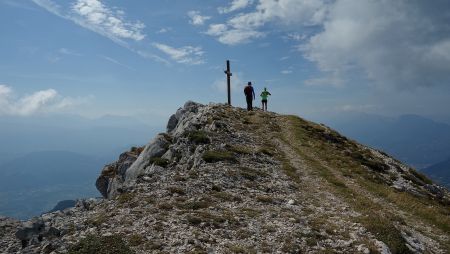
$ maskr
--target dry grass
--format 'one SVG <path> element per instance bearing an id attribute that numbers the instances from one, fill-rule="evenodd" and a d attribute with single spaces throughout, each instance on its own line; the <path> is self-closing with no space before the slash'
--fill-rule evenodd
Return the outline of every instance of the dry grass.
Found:
<path id="1" fill-rule="evenodd" d="M 235 162 L 236 160 L 234 154 L 228 151 L 214 151 L 210 150 L 212 151 L 206 151 L 203 155 L 202 157 L 206 162 L 211 163 L 222 161 L 226 161 Z"/>
<path id="2" fill-rule="evenodd" d="M 285 140 L 288 144 L 293 144 L 295 150 L 318 175 L 328 182 L 330 190 L 342 197 L 357 211 L 363 215 L 359 222 L 397 253 L 408 253 L 405 242 L 395 225 L 405 223 L 401 216 L 397 215 L 398 211 L 374 202 L 354 188 L 361 188 L 373 195 L 393 204 L 409 214 L 418 217 L 414 220 L 423 220 L 448 233 L 450 226 L 449 210 L 432 200 L 421 199 L 408 193 L 399 193 L 394 191 L 380 175 L 386 170 L 386 165 L 373 157 L 368 150 L 361 150 L 352 141 L 339 137 L 336 133 L 323 137 L 325 132 L 322 127 L 305 121 L 297 117 L 286 117 L 295 136 L 295 140 Z M 357 184 L 350 188 L 343 179 L 348 178 L 350 174 Z M 306 142 L 309 146 L 303 146 Z M 321 158 L 319 162 L 316 158 Z M 367 166 L 370 170 L 365 169 Z M 315 154 L 314 158 L 311 154 Z M 413 175 L 417 178 L 421 177 Z"/>

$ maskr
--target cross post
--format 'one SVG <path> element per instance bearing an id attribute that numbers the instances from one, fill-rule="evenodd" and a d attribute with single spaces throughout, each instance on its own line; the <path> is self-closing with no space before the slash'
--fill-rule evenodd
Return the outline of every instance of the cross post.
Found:
<path id="1" fill-rule="evenodd" d="M 228 100 L 228 105 L 231 105 L 231 78 L 232 74 L 230 68 L 230 61 L 228 60 L 226 62 L 227 66 L 227 70 L 225 71 L 224 71 L 227 76 L 227 84 Z"/>

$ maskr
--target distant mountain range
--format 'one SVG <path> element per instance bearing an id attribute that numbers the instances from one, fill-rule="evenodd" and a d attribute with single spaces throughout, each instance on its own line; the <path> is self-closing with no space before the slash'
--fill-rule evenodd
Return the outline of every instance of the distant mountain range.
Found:
<path id="1" fill-rule="evenodd" d="M 115 159 L 124 150 L 128 150 L 131 146 L 140 145 L 146 142 L 159 131 L 164 128 L 148 126 L 133 118 L 127 117 L 107 116 L 96 119 L 88 119 L 76 116 L 47 116 L 45 117 L 0 117 L 0 191 L 0 215 L 23 219 L 40 214 L 45 211 L 49 211 L 61 200 L 72 200 L 84 197 L 94 197 L 99 195 L 94 186 L 95 178 L 104 166 Z"/>
<path id="2" fill-rule="evenodd" d="M 0 147 L 0 163 L 37 151 L 47 151 L 51 150 L 68 151 L 83 154 L 93 155 L 100 158 L 105 157 L 112 160 L 111 153 L 116 155 L 131 145 L 135 145 L 142 144 L 143 140 L 149 140 L 156 132 L 164 130 L 163 126 L 149 126 L 131 117 L 113 116 L 107 116 L 96 119 L 89 119 L 77 116 L 43 116 L 41 117 L 0 117 L 0 140 L 2 140 Z"/>
<path id="3" fill-rule="evenodd" d="M 435 180 L 446 186 L 446 187 L 450 189 L 450 158 L 446 160 L 435 164 L 422 170 L 422 172 L 423 172 L 428 175 Z"/>

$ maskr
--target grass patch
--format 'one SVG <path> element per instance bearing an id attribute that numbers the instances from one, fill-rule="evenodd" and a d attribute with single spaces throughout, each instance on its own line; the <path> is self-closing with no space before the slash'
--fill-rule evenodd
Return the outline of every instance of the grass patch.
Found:
<path id="1" fill-rule="evenodd" d="M 226 149 L 235 153 L 244 155 L 248 155 L 253 153 L 251 148 L 245 146 L 235 145 L 228 145 L 227 144 Z"/>
<path id="2" fill-rule="evenodd" d="M 101 226 L 102 224 L 107 222 L 108 221 L 108 217 L 107 217 L 106 213 L 102 212 L 86 220 L 86 222 L 87 224 L 92 226 L 97 227 Z"/>
<path id="3" fill-rule="evenodd" d="M 272 197 L 265 195 L 258 195 L 257 197 L 256 195 L 256 199 L 258 202 L 265 203 L 274 203 L 275 201 Z"/>
<path id="4" fill-rule="evenodd" d="M 187 136 L 190 141 L 196 144 L 208 144 L 210 141 L 209 136 L 208 138 L 207 132 L 199 130 L 195 131 L 191 131 L 187 133 Z"/>
<path id="5" fill-rule="evenodd" d="M 225 222 L 228 222 L 229 226 L 230 224 L 234 225 L 238 225 L 238 220 L 237 222 L 231 214 L 224 212 L 226 213 L 220 214 L 213 214 L 209 212 L 205 211 L 200 211 L 202 212 L 197 212 L 194 214 L 190 214 L 186 216 L 186 219 L 189 224 L 197 226 L 203 223 L 206 226 L 211 226 L 217 228 L 218 228 L 222 227 Z"/>
<path id="6" fill-rule="evenodd" d="M 346 155 L 359 162 L 360 164 L 365 166 L 374 171 L 379 172 L 384 172 L 388 170 L 389 170 L 389 166 L 379 159 L 374 158 L 369 150 L 366 150 L 356 149 L 349 152 L 347 152 Z"/>
<path id="7" fill-rule="evenodd" d="M 77 243 L 69 247 L 68 254 L 94 254 L 92 253 L 101 254 L 108 254 L 112 253 L 119 254 L 134 254 L 135 252 L 131 249 L 127 245 L 120 235 L 115 235 L 102 237 L 98 237 L 94 235 L 89 235 L 82 239 Z"/>
<path id="8" fill-rule="evenodd" d="M 393 225 L 392 221 L 389 221 L 389 217 L 379 216 L 371 216 L 369 217 L 365 217 L 359 220 L 365 226 L 367 230 L 373 233 L 378 240 L 380 240 L 389 246 L 391 253 L 412 253 L 406 245 L 406 242 L 402 236 L 400 231 Z"/>
<path id="9" fill-rule="evenodd" d="M 187 181 L 186 177 L 181 175 L 177 172 L 174 176 L 173 179 L 178 182 L 183 182 Z"/>
<path id="10" fill-rule="evenodd" d="M 192 215 L 188 215 L 186 218 L 189 224 L 196 225 L 197 225 L 201 224 L 202 220 L 200 217 Z"/>
<path id="11" fill-rule="evenodd" d="M 150 159 L 150 163 L 165 168 L 169 164 L 169 160 L 159 157 L 154 157 Z"/>
<path id="12" fill-rule="evenodd" d="M 429 184 L 433 184 L 432 179 L 431 181 L 428 177 L 421 173 L 411 168 L 410 167 L 409 171 L 413 176 L 420 180 L 422 184 L 418 184 L 420 185 Z"/>
<path id="13" fill-rule="evenodd" d="M 145 242 L 145 238 L 141 235 L 137 234 L 134 234 L 129 237 L 128 242 L 130 246 L 138 246 L 144 243 Z"/>
<path id="14" fill-rule="evenodd" d="M 261 147 L 257 150 L 257 153 L 262 154 L 264 154 L 270 156 L 274 156 L 276 154 L 276 150 L 272 147 L 268 145 L 265 145 Z"/>
<path id="15" fill-rule="evenodd" d="M 257 170 L 246 167 L 240 167 L 240 171 L 239 172 L 242 177 L 246 179 L 251 181 L 255 181 L 258 177 L 259 175 L 264 176 L 264 174 L 262 174 Z"/>
<path id="16" fill-rule="evenodd" d="M 249 217 L 253 218 L 257 217 L 262 214 L 262 211 L 251 208 L 243 208 L 242 207 L 241 212 L 244 214 Z"/>
<path id="17" fill-rule="evenodd" d="M 151 251 L 161 250 L 163 249 L 164 245 L 161 241 L 155 240 L 147 242 L 146 242 L 144 246 L 146 250 L 153 250 Z"/>
<path id="18" fill-rule="evenodd" d="M 164 203 L 160 203 L 158 204 L 158 208 L 164 210 L 172 210 L 173 208 L 173 204 L 172 204 L 168 202 L 166 203 L 165 201 Z"/>
<path id="19" fill-rule="evenodd" d="M 210 150 L 205 152 L 202 157 L 206 162 L 211 163 L 222 161 L 226 161 L 235 162 L 236 160 L 234 154 L 228 151 L 214 151 Z"/>
<path id="20" fill-rule="evenodd" d="M 133 200 L 136 195 L 135 193 L 127 192 L 125 193 L 120 194 L 117 198 L 117 200 L 121 205 L 129 203 Z"/>
<path id="21" fill-rule="evenodd" d="M 223 201 L 234 202 L 232 201 L 238 202 L 242 201 L 242 198 L 238 196 L 236 196 L 226 192 L 222 192 L 220 191 L 218 192 L 213 192 L 210 194 L 214 197 L 219 199 Z"/>
<path id="22" fill-rule="evenodd" d="M 184 189 L 176 186 L 170 186 L 168 189 L 168 190 L 171 194 L 175 194 L 184 195 L 186 194 Z"/>
<path id="23" fill-rule="evenodd" d="M 132 148 L 131 146 L 130 152 L 134 153 L 138 155 L 143 151 L 145 147 L 144 146 L 142 147 L 137 147 L 133 146 Z"/>
<path id="24" fill-rule="evenodd" d="M 201 200 L 203 201 L 187 201 L 178 205 L 178 206 L 180 209 L 191 210 L 195 210 L 204 209 L 209 207 L 213 205 L 213 203 L 209 201 L 205 200 Z"/>
<path id="25" fill-rule="evenodd" d="M 256 254 L 257 252 L 254 248 L 240 245 L 234 244 L 230 244 L 227 246 L 230 253 L 241 254 Z"/>

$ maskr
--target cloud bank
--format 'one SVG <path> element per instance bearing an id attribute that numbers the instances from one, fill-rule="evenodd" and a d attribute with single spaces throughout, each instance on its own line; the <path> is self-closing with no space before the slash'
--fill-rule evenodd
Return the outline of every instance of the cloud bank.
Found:
<path id="1" fill-rule="evenodd" d="M 330 6 L 326 20 L 322 23 L 323 31 L 316 34 L 310 38 L 308 42 L 300 46 L 301 51 L 305 57 L 317 65 L 323 72 L 335 77 L 348 78 L 353 72 L 358 72 L 368 79 L 374 81 L 377 85 L 409 89 L 415 87 L 424 87 L 448 84 L 450 80 L 450 25 L 450 14 L 442 10 L 450 10 L 450 1 L 369 1 L 341 0 Z"/>
<path id="2" fill-rule="evenodd" d="M 73 98 L 61 96 L 56 90 L 50 89 L 38 91 L 31 94 L 20 97 L 15 97 L 13 89 L 11 87 L 4 85 L 0 85 L 0 115 L 28 116 L 40 113 L 53 112 L 61 111 L 85 102 L 90 98 Z"/>
<path id="3" fill-rule="evenodd" d="M 227 19 L 226 23 L 210 24 L 206 34 L 214 37 L 223 44 L 232 45 L 247 43 L 266 36 L 272 32 L 268 28 L 268 23 L 278 31 L 285 29 L 287 34 L 298 34 L 290 40 L 298 45 L 299 52 L 307 59 L 316 65 L 323 75 L 306 82 L 310 85 L 316 84 L 340 85 L 347 82 L 359 82 L 354 78 L 362 79 L 382 87 L 394 87 L 402 89 L 446 85 L 450 84 L 450 22 L 450 2 L 446 0 L 423 1 L 419 0 L 382 0 L 376 1 L 342 0 L 259 0 L 252 11 L 239 13 Z M 304 30 L 313 31 L 305 35 Z M 227 13 L 224 8 L 221 13 Z"/>

